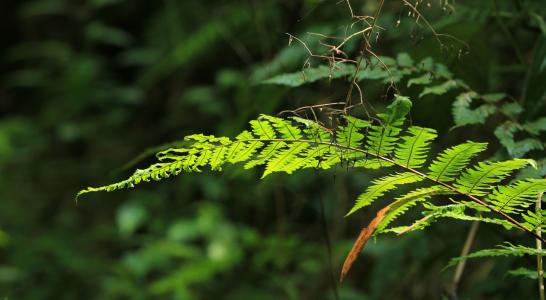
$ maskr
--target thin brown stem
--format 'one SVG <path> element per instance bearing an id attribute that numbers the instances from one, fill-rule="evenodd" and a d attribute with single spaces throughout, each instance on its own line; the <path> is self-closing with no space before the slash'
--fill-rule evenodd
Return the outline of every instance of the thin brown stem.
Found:
<path id="1" fill-rule="evenodd" d="M 538 282 L 539 296 L 540 300 L 545 300 L 544 277 L 542 258 L 542 241 L 541 226 L 537 226 L 536 231 L 535 231 L 538 237 L 536 240 L 537 258 L 537 270 Z M 541 204 L 542 198 L 544 193 L 542 191 L 537 198 L 536 203 L 535 212 L 540 216 L 542 215 L 541 208 Z"/>
<path id="2" fill-rule="evenodd" d="M 464 257 L 468 255 L 472 246 L 474 242 L 479 225 L 479 221 L 474 221 L 471 226 L 461 252 L 460 257 Z M 459 261 L 456 268 L 453 279 L 451 288 L 452 288 L 451 292 L 454 297 L 457 298 L 457 293 L 458 287 L 464 271 L 466 263 L 466 259 L 462 259 L 464 260 Z"/>

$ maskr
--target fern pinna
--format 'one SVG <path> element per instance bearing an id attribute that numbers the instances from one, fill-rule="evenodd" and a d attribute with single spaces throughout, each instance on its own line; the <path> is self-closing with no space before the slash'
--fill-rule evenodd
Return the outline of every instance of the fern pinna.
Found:
<path id="1" fill-rule="evenodd" d="M 533 230 L 538 226 L 542 226 L 542 217 L 526 210 L 535 200 L 537 195 L 546 189 L 546 180 L 534 179 L 520 180 L 506 185 L 505 180 L 513 171 L 533 164 L 533 160 L 517 159 L 502 161 L 482 161 L 470 167 L 471 160 L 486 149 L 486 144 L 469 141 L 442 151 L 427 165 L 431 143 L 437 136 L 435 129 L 413 126 L 405 128 L 404 123 L 411 106 L 410 99 L 397 95 L 392 104 L 373 122 L 348 116 L 344 117 L 343 124 L 334 129 L 329 129 L 314 121 L 296 117 L 286 119 L 264 115 L 250 122 L 251 131 L 242 131 L 235 139 L 199 134 L 187 136 L 188 147 L 173 148 L 157 153 L 158 162 L 143 170 L 138 170 L 126 180 L 100 187 L 90 187 L 78 193 L 78 197 L 85 193 L 130 188 L 144 181 L 159 180 L 185 172 L 200 172 L 206 167 L 219 172 L 225 164 L 244 163 L 245 169 L 264 165 L 263 178 L 274 172 L 290 173 L 305 168 L 328 169 L 345 162 L 349 167 L 368 169 L 390 168 L 397 169 L 389 175 L 374 180 L 358 198 L 347 216 L 372 203 L 399 186 L 420 183 L 417 187 L 398 197 L 378 212 L 376 217 L 361 232 L 342 267 L 341 278 L 345 276 L 352 264 L 370 236 L 385 232 L 402 233 L 422 228 L 441 217 L 448 217 L 465 220 L 477 220 L 502 225 L 507 228 L 518 228 L 537 237 Z M 389 227 L 391 222 L 421 202 L 429 214 L 409 226 Z M 438 195 L 449 196 L 453 203 L 442 206 L 434 206 L 429 200 Z M 476 212 L 472 214 L 466 213 L 467 209 Z"/>

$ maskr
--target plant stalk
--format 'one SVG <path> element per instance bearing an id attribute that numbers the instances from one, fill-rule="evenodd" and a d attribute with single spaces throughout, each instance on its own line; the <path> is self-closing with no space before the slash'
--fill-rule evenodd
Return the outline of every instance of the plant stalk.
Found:
<path id="1" fill-rule="evenodd" d="M 543 265 L 542 260 L 542 242 L 541 237 L 542 237 L 540 224 L 536 229 L 536 233 L 539 238 L 536 239 L 537 259 L 537 271 L 539 295 L 539 300 L 545 300 L 544 277 Z M 537 198 L 535 210 L 537 214 L 541 215 L 541 203 L 544 192 L 541 192 Z"/>
<path id="2" fill-rule="evenodd" d="M 473 221 L 472 223 L 460 255 L 462 257 L 467 256 L 471 249 L 474 242 L 479 225 L 479 221 Z M 451 288 L 452 288 L 451 292 L 453 297 L 458 300 L 457 293 L 458 287 L 463 274 L 466 263 L 466 258 L 458 263 L 455 271 Z"/>

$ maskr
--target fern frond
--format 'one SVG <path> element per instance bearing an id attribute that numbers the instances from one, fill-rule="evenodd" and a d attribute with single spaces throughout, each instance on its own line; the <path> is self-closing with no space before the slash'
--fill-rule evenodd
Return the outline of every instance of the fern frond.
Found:
<path id="1" fill-rule="evenodd" d="M 372 169 L 390 167 L 397 167 L 403 170 L 373 181 L 348 213 L 349 215 L 370 204 L 401 185 L 411 184 L 426 180 L 433 186 L 414 189 L 385 206 L 361 233 L 343 268 L 343 275 L 347 272 L 355 258 L 372 234 L 398 230 L 402 232 L 425 227 L 440 216 L 464 220 L 475 220 L 517 227 L 542 240 L 533 230 L 537 227 L 545 228 L 546 215 L 529 212 L 520 215 L 524 220 L 523 225 L 507 213 L 520 212 L 529 206 L 535 196 L 546 188 L 546 180 L 523 180 L 507 186 L 498 186 L 513 171 L 534 162 L 526 159 L 516 159 L 500 162 L 480 162 L 473 168 L 466 168 L 472 158 L 487 148 L 485 143 L 467 142 L 448 149 L 439 154 L 432 162 L 427 173 L 416 170 L 423 166 L 429 155 L 431 142 L 436 136 L 435 130 L 414 126 L 408 128 L 405 135 L 400 138 L 406 116 L 411 106 L 408 98 L 398 96 L 388 108 L 386 113 L 378 115 L 380 122 L 372 124 L 368 121 L 347 116 L 344 125 L 334 129 L 325 128 L 318 122 L 295 117 L 287 119 L 264 115 L 250 122 L 251 131 L 243 131 L 233 139 L 200 134 L 186 136 L 183 148 L 171 148 L 157 154 L 158 162 L 145 169 L 135 171 L 128 179 L 112 184 L 99 187 L 90 187 L 79 192 L 76 197 L 86 193 L 131 188 L 144 181 L 159 180 L 187 172 L 200 172 L 204 166 L 219 172 L 225 164 L 244 163 L 244 169 L 265 165 L 262 178 L 276 172 L 291 173 L 299 169 L 310 168 L 328 169 L 345 162 L 348 167 L 354 167 Z M 424 207 L 430 207 L 429 198 L 439 195 L 456 195 L 464 198 L 456 204 L 486 213 L 495 212 L 502 216 L 504 220 L 486 217 L 465 215 L 464 210 L 448 209 L 436 210 L 409 227 L 394 229 L 386 229 L 391 223 L 419 202 L 425 202 Z M 486 200 L 476 198 L 491 193 Z"/>
<path id="2" fill-rule="evenodd" d="M 466 166 L 467 166 L 471 159 L 479 153 L 485 150 L 487 145 L 486 143 L 467 142 L 447 149 L 437 156 L 429 168 L 429 176 L 437 181 L 446 182 L 453 181 Z"/>
<path id="3" fill-rule="evenodd" d="M 503 256 L 510 256 L 521 257 L 527 255 L 535 256 L 537 255 L 546 256 L 546 250 L 539 250 L 532 248 L 520 245 L 514 245 L 508 242 L 503 243 L 505 244 L 499 245 L 495 248 L 479 250 L 468 255 L 452 258 L 448 264 L 444 269 L 451 267 L 455 265 L 460 261 L 472 258 L 496 257 Z"/>
<path id="4" fill-rule="evenodd" d="M 546 190 L 546 180 L 542 179 L 530 179 L 526 180 L 519 180 L 512 184 L 505 186 L 498 186 L 492 193 L 488 195 L 487 201 L 491 203 L 496 208 L 507 213 L 515 213 L 520 212 L 536 202 L 537 195 Z"/>
<path id="5" fill-rule="evenodd" d="M 398 198 L 391 204 L 391 208 L 386 216 L 377 228 L 376 234 L 379 234 L 385 231 L 385 230 L 389 224 L 402 215 L 410 208 L 416 205 L 420 202 L 425 201 L 430 198 L 437 195 L 450 195 L 456 193 L 449 190 L 444 187 L 439 185 L 435 185 L 430 187 L 417 189 L 410 192 Z"/>
<path id="6" fill-rule="evenodd" d="M 412 126 L 406 131 L 411 135 L 402 137 L 403 141 L 395 151 L 395 161 L 408 168 L 419 168 L 425 163 L 430 146 L 431 141 L 436 138 L 437 135 L 435 130 L 416 126 Z"/>
<path id="7" fill-rule="evenodd" d="M 281 150 L 285 148 L 286 148 L 287 144 L 285 142 L 281 141 L 277 141 L 275 142 L 269 143 L 266 147 L 261 150 L 255 159 L 252 160 L 247 162 L 244 166 L 245 169 L 248 169 L 253 168 L 257 166 L 265 164 Z"/>
<path id="8" fill-rule="evenodd" d="M 465 221 L 476 221 L 493 224 L 500 225 L 507 229 L 513 228 L 515 226 L 508 221 L 501 219 L 484 217 L 478 214 L 476 215 L 469 215 L 465 213 L 468 207 L 465 203 L 452 204 L 441 206 L 436 206 L 429 203 L 424 203 L 423 205 L 427 210 L 423 212 L 424 217 L 407 226 L 401 226 L 387 229 L 382 232 L 393 232 L 397 234 L 403 234 L 418 230 L 422 230 L 431 225 L 440 218 L 448 218 Z"/>
<path id="9" fill-rule="evenodd" d="M 533 231 L 540 227 L 541 231 L 545 231 L 546 229 L 546 210 L 542 210 L 539 212 L 530 211 L 530 210 L 523 214 L 522 215 L 522 216 L 525 222 L 523 224 L 526 228 Z"/>
<path id="10" fill-rule="evenodd" d="M 293 139 L 302 139 L 302 133 L 299 128 L 292 125 L 289 120 L 286 120 L 279 118 L 266 115 L 261 115 L 260 118 L 264 119 L 272 123 L 273 127 L 279 132 L 281 137 L 284 139 L 292 140 Z"/>
<path id="11" fill-rule="evenodd" d="M 387 107 L 387 113 L 383 114 L 377 114 L 383 124 L 371 126 L 368 134 L 367 151 L 375 154 L 379 156 L 388 156 L 394 151 L 402 125 L 411 107 L 411 101 L 406 97 L 398 96 L 392 104 Z"/>
<path id="12" fill-rule="evenodd" d="M 426 95 L 438 95 L 436 96 L 442 95 L 448 92 L 453 89 L 457 88 L 459 86 L 458 85 L 457 81 L 453 80 L 449 80 L 434 86 L 429 86 L 424 89 L 419 95 L 420 98 Z"/>
<path id="13" fill-rule="evenodd" d="M 347 216 L 352 214 L 358 210 L 366 206 L 370 205 L 373 201 L 382 196 L 387 192 L 396 188 L 397 186 L 417 182 L 423 180 L 424 178 L 414 173 L 408 172 L 402 173 L 397 173 L 393 175 L 386 176 L 379 179 L 373 181 L 371 186 L 368 187 L 365 193 L 361 194 L 357 199 L 356 203 L 347 214 Z"/>
<path id="14" fill-rule="evenodd" d="M 270 123 L 262 118 L 259 118 L 256 120 L 249 121 L 252 128 L 253 133 L 261 139 L 272 139 L 276 138 L 276 134 L 274 129 Z"/>
<path id="15" fill-rule="evenodd" d="M 486 195 L 493 187 L 507 177 L 514 171 L 530 164 L 535 164 L 533 160 L 525 159 L 515 159 L 511 160 L 498 162 L 479 162 L 477 166 L 464 172 L 457 180 L 454 186 L 461 192 L 467 194 L 478 196 Z"/>
<path id="16" fill-rule="evenodd" d="M 361 130 L 371 125 L 371 123 L 367 121 L 355 118 L 350 116 L 346 116 L 345 119 L 347 123 L 345 126 L 340 126 L 337 132 L 336 139 L 339 144 L 355 148 L 361 147 L 362 141 L 365 137 Z"/>
<path id="17" fill-rule="evenodd" d="M 289 174 L 301 167 L 304 160 L 305 159 L 297 156 L 297 155 L 308 147 L 309 147 L 309 143 L 305 142 L 297 142 L 292 144 L 284 150 L 279 152 L 270 159 L 262 176 L 263 178 L 270 174 L 274 172 L 285 172 Z"/>

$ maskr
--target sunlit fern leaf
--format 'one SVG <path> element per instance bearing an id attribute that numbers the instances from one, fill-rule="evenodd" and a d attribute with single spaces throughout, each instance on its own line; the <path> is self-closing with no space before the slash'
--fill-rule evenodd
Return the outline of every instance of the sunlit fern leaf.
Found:
<path id="1" fill-rule="evenodd" d="M 268 121 L 264 120 L 262 119 L 264 118 L 258 118 L 260 119 L 250 121 L 250 124 L 252 128 L 253 133 L 258 137 L 261 139 L 272 139 L 276 138 L 276 134 L 274 129 Z"/>
<path id="2" fill-rule="evenodd" d="M 290 144 L 286 149 L 279 152 L 270 159 L 267 164 L 264 172 L 262 178 L 274 172 L 285 172 L 289 174 L 301 167 L 304 160 L 304 158 L 298 156 L 298 154 L 306 149 L 310 144 L 306 142 L 298 142 Z"/>
<path id="3" fill-rule="evenodd" d="M 530 230 L 535 230 L 539 228 L 544 232 L 546 229 L 546 210 L 542 210 L 539 212 L 534 212 L 530 210 L 523 214 L 522 215 L 524 221 L 523 225 Z"/>
<path id="4" fill-rule="evenodd" d="M 286 143 L 282 141 L 277 141 L 270 143 L 265 147 L 261 149 L 255 159 L 248 161 L 244 166 L 245 169 L 249 169 L 260 165 L 266 164 L 271 158 L 275 156 L 276 152 L 277 153 L 288 146 L 287 145 Z"/>
<path id="5" fill-rule="evenodd" d="M 293 126 L 289 120 L 286 120 L 279 118 L 266 115 L 261 115 L 261 118 L 265 119 L 269 121 L 270 121 L 273 126 L 280 134 L 282 138 L 287 139 L 293 140 L 296 139 L 301 139 L 302 135 L 301 130 L 297 127 Z"/>
<path id="6" fill-rule="evenodd" d="M 330 142 L 334 133 L 331 130 L 324 127 L 320 124 L 316 122 L 311 120 L 298 117 L 291 117 L 291 119 L 300 124 L 304 126 L 303 132 L 307 139 L 316 142 Z"/>
<path id="7" fill-rule="evenodd" d="M 438 155 L 429 168 L 429 176 L 435 180 L 445 182 L 453 181 L 468 164 L 473 157 L 486 149 L 487 144 L 485 143 L 467 142 L 447 149 Z"/>
<path id="8" fill-rule="evenodd" d="M 332 151 L 332 147 L 328 145 L 318 145 L 315 147 L 311 147 L 307 148 L 298 163 L 302 168 L 315 168 L 328 169 L 335 165 L 339 163 L 339 160 L 332 161 L 325 158 L 330 157 L 338 157 L 338 154 Z"/>
<path id="9" fill-rule="evenodd" d="M 382 123 L 378 125 L 371 126 L 368 133 L 367 150 L 370 152 L 380 156 L 387 156 L 394 151 L 402 125 L 411 107 L 411 102 L 407 97 L 397 96 L 393 103 L 387 107 L 387 113 L 378 115 Z"/>
<path id="10" fill-rule="evenodd" d="M 473 215 L 465 214 L 468 207 L 465 203 L 452 204 L 441 206 L 436 206 L 429 203 L 424 203 L 423 205 L 427 210 L 423 211 L 424 217 L 416 221 L 410 225 L 390 228 L 383 231 L 384 232 L 392 232 L 398 234 L 403 234 L 418 230 L 422 230 L 429 226 L 439 219 L 442 218 L 448 218 L 465 221 L 476 221 L 493 224 L 500 225 L 507 229 L 513 228 L 513 224 L 503 219 L 484 217 L 478 214 Z"/>
<path id="11" fill-rule="evenodd" d="M 228 144 L 230 144 L 230 140 L 227 138 L 220 140 L 217 146 L 212 149 L 211 152 L 209 164 L 210 164 L 212 170 L 222 171 L 221 170 L 222 165 L 226 162 L 226 156 L 228 152 L 229 148 Z"/>
<path id="12" fill-rule="evenodd" d="M 390 162 L 375 158 L 369 158 L 365 159 L 361 159 L 356 161 L 351 165 L 354 167 L 359 167 L 367 169 L 377 169 L 385 167 L 389 167 L 394 166 L 394 164 Z"/>
<path id="13" fill-rule="evenodd" d="M 251 158 L 257 150 L 263 146 L 263 143 L 257 140 L 253 140 L 254 136 L 248 131 L 245 131 L 237 136 L 237 142 L 233 143 L 229 149 L 227 156 L 227 160 L 231 163 L 235 163 L 245 161 Z"/>
<path id="14" fill-rule="evenodd" d="M 497 184 L 509 176 L 514 171 L 527 165 L 534 164 L 534 160 L 522 159 L 513 159 L 513 160 L 494 162 L 479 162 L 474 168 L 466 170 L 457 180 L 454 186 L 461 192 L 472 195 L 479 196 L 485 195 Z"/>
<path id="15" fill-rule="evenodd" d="M 436 195 L 448 195 L 456 193 L 449 190 L 442 186 L 438 185 L 435 185 L 430 187 L 416 189 L 404 195 L 397 198 L 390 205 L 391 208 L 381 223 L 377 226 L 376 233 L 377 234 L 381 233 L 389 224 L 397 218 L 404 214 L 406 211 L 420 202 L 425 201 Z"/>
<path id="16" fill-rule="evenodd" d="M 429 151 L 431 141 L 436 138 L 437 135 L 434 129 L 412 126 L 407 131 L 410 135 L 402 137 L 402 142 L 395 151 L 395 161 L 406 167 L 413 168 L 420 168 L 426 161 L 427 155 Z"/>
<path id="17" fill-rule="evenodd" d="M 362 129 L 368 127 L 371 123 L 367 121 L 359 119 L 350 116 L 346 116 L 345 119 L 347 123 L 345 126 L 340 126 L 337 132 L 336 139 L 339 144 L 344 145 L 350 147 L 356 148 L 360 147 L 365 136 L 362 132 Z"/>
<path id="18" fill-rule="evenodd" d="M 352 214 L 358 210 L 364 207 L 369 205 L 378 198 L 382 196 L 387 192 L 396 188 L 397 186 L 416 182 L 423 180 L 423 177 L 410 172 L 405 172 L 403 173 L 398 173 L 380 178 L 373 181 L 371 185 L 367 188 L 366 192 L 360 195 L 357 199 L 356 203 L 347 214 L 348 215 Z"/>
<path id="19" fill-rule="evenodd" d="M 488 195 L 487 201 L 491 203 L 495 207 L 500 210 L 507 213 L 513 213 L 520 212 L 536 202 L 538 194 L 546 190 L 546 180 L 542 179 L 529 179 L 527 180 L 520 180 L 506 186 L 499 186 L 495 188 L 493 192 Z"/>
<path id="20" fill-rule="evenodd" d="M 399 217 L 412 207 L 418 203 L 429 199 L 434 196 L 439 195 L 448 195 L 456 193 L 449 190 L 444 187 L 439 185 L 435 185 L 430 187 L 417 189 L 397 198 L 391 205 L 390 203 L 391 208 L 384 219 L 379 225 L 376 230 L 376 234 L 383 232 L 392 221 Z"/>

